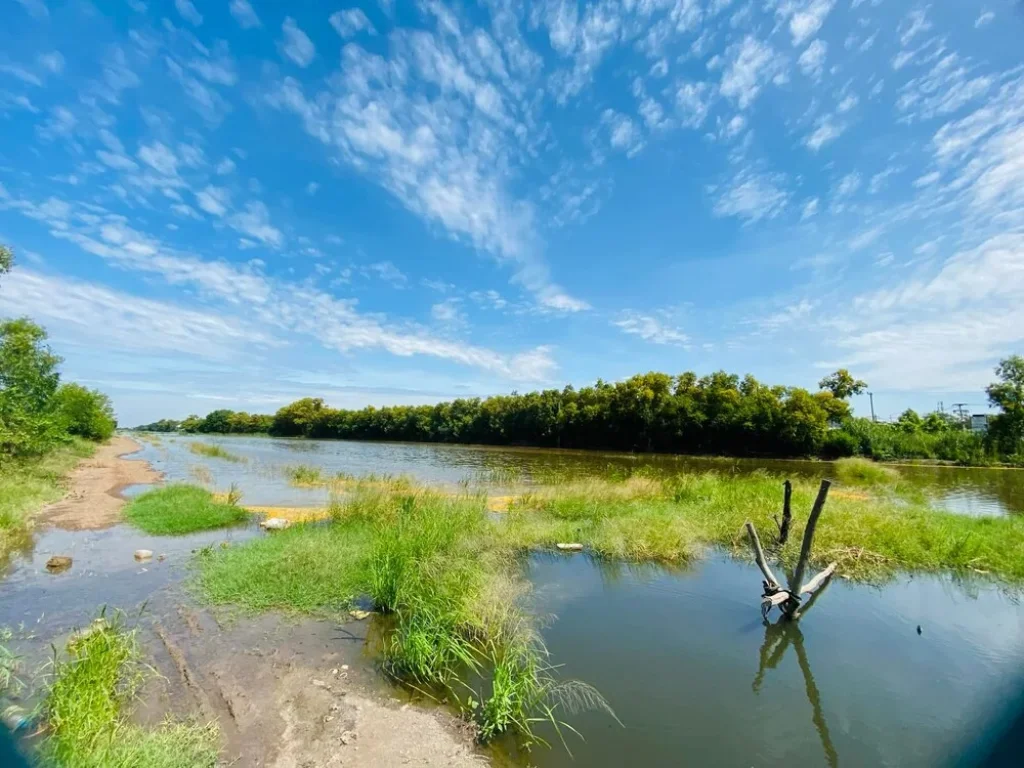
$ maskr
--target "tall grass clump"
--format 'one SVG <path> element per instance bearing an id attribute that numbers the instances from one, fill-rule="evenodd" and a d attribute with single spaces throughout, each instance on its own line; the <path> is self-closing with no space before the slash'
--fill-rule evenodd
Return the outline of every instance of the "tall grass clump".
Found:
<path id="1" fill-rule="evenodd" d="M 897 483 L 900 479 L 900 474 L 896 469 L 882 465 L 868 459 L 851 457 L 837 460 L 834 464 L 836 477 L 843 482 L 852 484 L 869 485 L 891 485 Z"/>
<path id="2" fill-rule="evenodd" d="M 212 458 L 217 458 L 236 463 L 245 461 L 245 457 L 229 452 L 220 445 L 197 442 L 193 442 L 189 444 L 189 450 L 193 453 Z"/>
<path id="3" fill-rule="evenodd" d="M 320 467 L 313 465 L 295 465 L 284 468 L 284 474 L 292 485 L 299 486 L 314 486 L 324 484 L 326 480 Z"/>
<path id="4" fill-rule="evenodd" d="M 158 535 L 178 535 L 235 525 L 244 522 L 248 516 L 246 510 L 234 504 L 217 500 L 208 490 L 195 486 L 180 484 L 151 490 L 135 498 L 125 507 L 124 514 L 128 521 L 147 533 Z"/>
<path id="5" fill-rule="evenodd" d="M 160 768 L 213 768 L 217 763 L 217 731 L 215 726 L 168 722 L 156 729 L 148 730 L 131 724 L 129 719 L 132 700 L 145 676 L 140 664 L 137 630 L 126 628 L 122 615 L 116 615 L 111 621 L 102 616 L 86 629 L 72 636 L 67 645 L 64 657 L 54 659 L 52 686 L 43 706 L 50 732 L 40 747 L 44 763 L 65 768 L 127 768 L 137 766 Z"/>

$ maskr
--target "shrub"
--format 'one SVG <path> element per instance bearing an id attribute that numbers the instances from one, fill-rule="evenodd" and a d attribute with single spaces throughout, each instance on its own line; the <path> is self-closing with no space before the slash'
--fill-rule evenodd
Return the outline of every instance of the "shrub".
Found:
<path id="1" fill-rule="evenodd" d="M 822 444 L 821 451 L 822 458 L 833 459 L 848 457 L 855 455 L 860 447 L 860 443 L 856 437 L 848 433 L 841 430 L 832 430 L 826 436 Z"/>
<path id="2" fill-rule="evenodd" d="M 95 441 L 105 441 L 112 436 L 116 428 L 116 421 L 109 397 L 103 393 L 74 383 L 60 385 L 54 396 L 54 405 L 60 422 L 68 434 L 75 435 Z"/>

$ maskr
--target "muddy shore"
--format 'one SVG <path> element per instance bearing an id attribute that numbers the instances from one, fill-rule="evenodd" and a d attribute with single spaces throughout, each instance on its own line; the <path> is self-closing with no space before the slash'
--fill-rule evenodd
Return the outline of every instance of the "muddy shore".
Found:
<path id="1" fill-rule="evenodd" d="M 104 607 L 123 609 L 138 621 L 146 662 L 157 670 L 142 691 L 134 714 L 138 721 L 155 725 L 168 716 L 217 722 L 222 736 L 222 765 L 297 768 L 308 766 L 482 766 L 489 762 L 475 746 L 466 726 L 442 708 L 427 709 L 407 702 L 381 676 L 365 645 L 373 621 L 299 619 L 274 615 L 224 618 L 199 606 L 185 586 L 191 549 L 224 541 L 235 543 L 260 533 L 254 527 L 180 537 L 149 537 L 121 522 L 125 486 L 160 482 L 161 474 L 144 461 L 125 457 L 141 447 L 131 438 L 117 436 L 71 472 L 66 498 L 45 508 L 37 518 L 34 549 L 15 564 L 0 585 L 0 626 L 32 626 L 34 630 L 14 639 L 14 648 L 35 666 L 45 663 L 51 643 L 60 648 L 69 631 L 85 624 Z M 58 553 L 74 554 L 75 564 L 65 573 L 49 574 L 44 559 Z M 135 564 L 131 554 L 138 545 L 168 553 L 165 561 Z M 36 687 L 45 684 L 45 674 L 29 672 Z"/>

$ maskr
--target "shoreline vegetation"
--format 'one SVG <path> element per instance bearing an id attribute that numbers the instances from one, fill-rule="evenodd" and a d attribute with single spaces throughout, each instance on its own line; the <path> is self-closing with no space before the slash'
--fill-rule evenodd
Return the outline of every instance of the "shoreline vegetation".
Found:
<path id="1" fill-rule="evenodd" d="M 614 383 L 598 381 L 594 386 L 477 398 L 459 399 L 434 405 L 369 407 L 358 410 L 332 409 L 319 398 L 305 398 L 285 406 L 272 415 L 220 410 L 178 421 L 166 419 L 137 427 L 142 431 L 208 434 L 243 434 L 355 440 L 426 442 L 596 450 L 702 456 L 833 459 L 856 456 L 882 461 L 930 460 L 968 466 L 1024 466 L 1024 415 L 1013 411 L 1017 387 L 1024 397 L 1024 360 L 1013 356 L 996 369 L 1004 383 L 989 386 L 990 400 L 1004 411 L 990 419 L 987 433 L 973 432 L 964 421 L 940 411 L 921 416 L 909 409 L 894 424 L 853 417 L 847 399 L 867 387 L 843 369 L 821 380 L 819 391 L 765 384 L 748 375 L 744 377 L 721 372 L 699 378 L 691 372 L 675 376 L 652 372 Z M 1013 391 L 1001 395 L 1001 386 Z"/>
<path id="2" fill-rule="evenodd" d="M 320 481 L 332 490 L 331 502 L 319 518 L 224 550 L 207 549 L 198 554 L 193 586 L 202 600 L 254 612 L 273 611 L 332 615 L 369 607 L 383 615 L 379 651 L 383 670 L 398 682 L 452 705 L 475 724 L 482 743 L 510 731 L 529 744 L 539 721 L 551 722 L 566 736 L 565 715 L 582 708 L 608 709 L 597 692 L 580 682 L 559 680 L 539 637 L 537 621 L 523 606 L 530 587 L 521 567 L 531 552 L 559 553 L 559 543 L 582 547 L 586 555 L 607 561 L 684 567 L 711 551 L 722 551 L 744 560 L 749 557 L 743 526 L 748 519 L 763 531 L 774 530 L 773 514 L 782 506 L 782 478 L 765 472 L 739 478 L 711 472 L 660 478 L 638 473 L 620 478 L 563 478 L 522 490 L 508 498 L 506 513 L 491 512 L 486 494 L 465 489 L 455 492 L 414 485 L 406 478 L 325 478 Z M 901 575 L 946 573 L 1002 583 L 1011 590 L 1024 586 L 1024 520 L 1015 518 L 972 518 L 931 510 L 891 469 L 859 458 L 836 464 L 841 484 L 835 488 L 818 528 L 812 564 L 819 568 L 835 560 L 840 577 L 878 585 Z M 804 521 L 798 514 L 787 545 L 768 545 L 773 559 L 784 567 L 796 562 Z M 809 509 L 817 489 L 814 482 L 795 480 L 792 499 L 794 510 Z"/>

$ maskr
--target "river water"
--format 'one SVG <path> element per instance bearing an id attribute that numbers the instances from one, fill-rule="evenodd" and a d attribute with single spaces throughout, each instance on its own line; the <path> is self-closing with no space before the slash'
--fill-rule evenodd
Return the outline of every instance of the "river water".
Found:
<path id="1" fill-rule="evenodd" d="M 942 577 L 904 578 L 878 589 L 835 580 L 797 626 L 764 624 L 759 613 L 760 575 L 754 566 L 714 553 L 683 570 L 607 564 L 582 555 L 530 556 L 524 567 L 533 586 L 532 609 L 545 619 L 542 634 L 561 678 L 582 680 L 598 688 L 622 723 L 603 712 L 567 714 L 564 719 L 585 736 L 585 742 L 567 733 L 571 757 L 550 728 L 540 730 L 556 746 L 520 755 L 513 743 L 498 744 L 491 753 L 497 763 L 545 768 L 698 765 L 732 766 L 855 765 L 929 766 L 949 757 L 981 730 L 996 708 L 1024 685 L 1024 610 L 1019 595 L 992 584 Z M 492 483 L 511 476 L 524 483 L 541 472 L 584 473 L 633 470 L 749 472 L 765 468 L 786 476 L 821 477 L 830 465 L 817 462 L 753 462 L 451 446 L 205 437 L 244 459 L 235 463 L 190 452 L 191 437 L 177 436 L 146 445 L 139 454 L 170 480 L 202 480 L 223 491 L 235 482 L 244 492 L 243 504 L 297 506 L 323 503 L 325 491 L 289 487 L 282 468 L 298 464 L 319 465 L 325 472 L 406 474 L 425 482 L 447 485 Z M 37 641 L 89 620 L 101 603 L 132 610 L 161 590 L 180 584 L 195 548 L 234 544 L 261 533 L 251 527 L 178 538 L 151 537 L 122 525 L 100 532 L 39 531 L 34 544 L 14 560 L 0 586 L 0 626 L 24 626 L 37 633 Z M 929 492 L 937 506 L 968 514 L 1022 514 L 1021 472 L 910 467 L 899 470 Z M 49 575 L 43 566 L 49 554 L 74 554 L 76 566 L 66 574 Z M 141 546 L 167 555 L 166 559 L 136 564 L 129 553 Z"/>
<path id="2" fill-rule="evenodd" d="M 301 464 L 319 467 L 328 475 L 343 472 L 357 476 L 371 473 L 409 476 L 424 483 L 454 486 L 466 482 L 499 485 L 508 478 L 527 483 L 538 474 L 556 472 L 564 475 L 635 471 L 641 468 L 667 475 L 690 472 L 750 473 L 763 470 L 785 477 L 815 479 L 831 476 L 832 464 L 818 461 L 731 459 L 537 449 L 506 448 L 418 443 L 385 443 L 205 435 L 164 437 L 157 445 L 147 444 L 140 454 L 173 481 L 196 481 L 196 467 L 205 467 L 215 488 L 226 491 L 233 481 L 245 492 L 245 501 L 253 505 L 296 506 L 323 504 L 328 496 L 325 489 L 294 488 L 282 481 L 282 468 Z M 936 466 L 902 465 L 897 468 L 904 479 L 927 494 L 936 508 L 974 516 L 999 516 L 1024 513 L 1024 470 L 989 469 Z M 220 445 L 245 461 L 208 460 L 189 451 L 189 444 L 195 442 Z"/>

